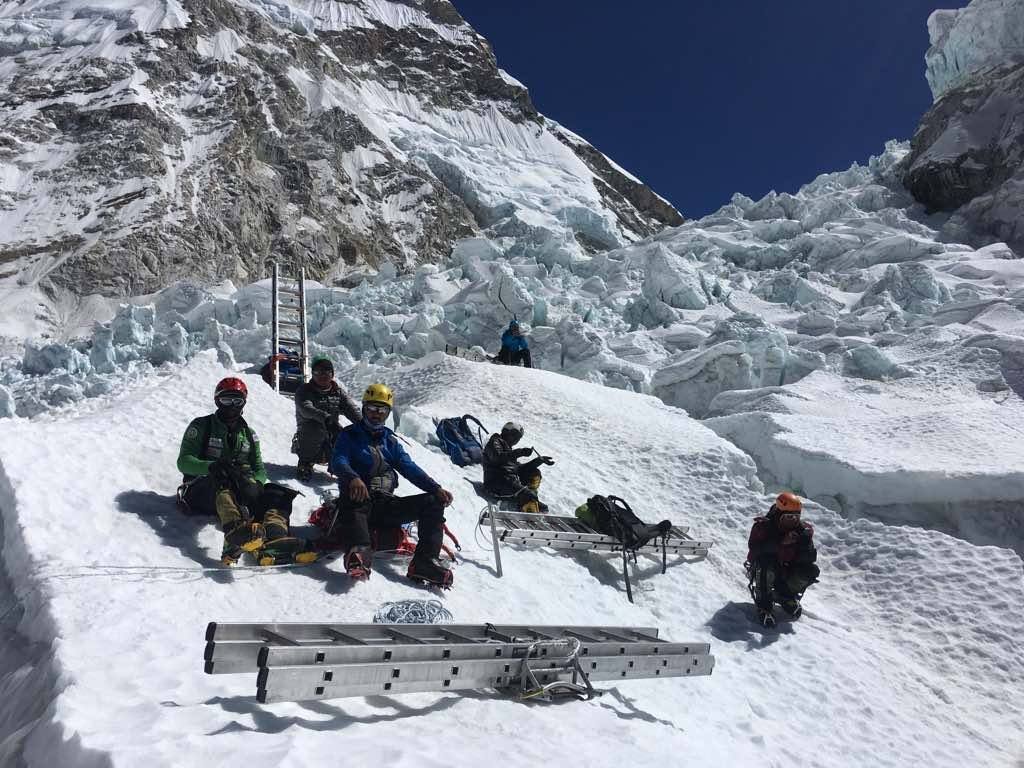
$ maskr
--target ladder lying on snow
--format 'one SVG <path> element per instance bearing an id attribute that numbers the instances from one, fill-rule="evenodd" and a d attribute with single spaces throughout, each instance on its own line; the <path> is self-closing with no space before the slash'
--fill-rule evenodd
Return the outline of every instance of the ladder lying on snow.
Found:
<path id="1" fill-rule="evenodd" d="M 235 623 L 209 623 L 206 634 L 205 670 L 208 675 L 257 671 L 257 699 L 264 703 L 431 691 L 451 691 L 489 688 L 516 692 L 523 698 L 549 697 L 564 694 L 592 697 L 596 693 L 590 682 L 642 678 L 711 675 L 715 660 L 707 643 L 673 643 L 659 639 L 657 628 L 574 626 L 535 626 L 373 624 Z"/>
<path id="2" fill-rule="evenodd" d="M 499 546 L 500 542 L 531 547 L 547 547 L 566 550 L 592 550 L 622 553 L 623 570 L 628 600 L 633 602 L 628 563 L 630 554 L 678 555 L 704 559 L 713 543 L 695 540 L 688 536 L 688 528 L 673 526 L 666 537 L 659 537 L 634 550 L 628 549 L 615 538 L 598 532 L 576 517 L 509 511 L 502 508 L 505 500 L 485 495 L 478 486 L 478 492 L 488 501 L 488 505 L 482 510 L 478 525 L 490 527 L 497 571 L 499 578 L 503 576 Z"/>
<path id="3" fill-rule="evenodd" d="M 298 387 L 309 378 L 308 340 L 307 336 L 304 268 L 300 268 L 297 280 L 287 280 L 287 285 L 282 286 L 279 266 L 276 261 L 273 266 L 272 279 L 272 343 L 271 352 L 274 368 L 274 391 L 293 394 Z M 281 371 L 281 354 L 297 365 L 299 370 L 295 373 Z M 283 327 L 285 334 L 280 333 Z"/>

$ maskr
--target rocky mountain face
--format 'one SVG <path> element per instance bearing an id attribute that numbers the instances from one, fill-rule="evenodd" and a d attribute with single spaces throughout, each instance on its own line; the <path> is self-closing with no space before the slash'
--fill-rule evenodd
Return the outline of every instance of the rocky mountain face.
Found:
<path id="1" fill-rule="evenodd" d="M 27 286 L 73 294 L 136 295 L 156 290 L 178 279 L 249 281 L 264 276 L 269 259 L 306 267 L 309 277 L 341 280 L 350 267 L 391 262 L 400 270 L 447 256 L 464 237 L 487 236 L 508 256 L 529 255 L 553 266 L 598 250 L 623 246 L 683 219 L 675 209 L 584 141 L 538 114 L 525 87 L 499 69 L 492 49 L 446 0 L 18 0 L 0 5 L 0 287 Z"/>
<path id="2" fill-rule="evenodd" d="M 967 241 L 993 239 L 1006 242 L 1019 251 L 1024 249 L 1024 50 L 1024 4 L 1018 0 L 973 0 L 965 9 L 935 12 L 928 21 L 932 45 L 927 54 L 927 76 L 936 102 L 922 120 L 912 141 L 912 151 L 906 162 L 904 182 L 912 194 L 930 210 L 954 213 L 944 229 L 946 236 Z"/>

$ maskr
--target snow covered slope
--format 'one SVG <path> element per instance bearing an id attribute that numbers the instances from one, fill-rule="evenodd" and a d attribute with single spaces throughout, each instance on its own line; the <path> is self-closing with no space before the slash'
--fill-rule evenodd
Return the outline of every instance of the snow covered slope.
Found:
<path id="1" fill-rule="evenodd" d="M 445 256 L 459 238 L 486 233 L 513 249 L 542 253 L 555 261 L 626 243 L 683 220 L 673 207 L 578 137 L 539 116 L 523 86 L 500 70 L 490 47 L 446 0 L 347 0 L 343 2 L 256 0 L 60 0 L 25 0 L 0 5 L 0 89 L 0 302 L 8 290 L 38 288 L 31 298 L 45 309 L 33 333 L 60 327 L 55 291 L 125 296 L 151 292 L 181 277 L 251 279 L 264 275 L 268 256 L 304 265 L 313 277 L 340 276 L 351 265 L 390 262 L 403 267 Z"/>
<path id="2" fill-rule="evenodd" d="M 711 678 L 631 682 L 592 702 L 550 706 L 517 704 L 485 693 L 464 696 L 429 694 L 266 706 L 255 704 L 251 680 L 201 674 L 202 632 L 209 619 L 368 621 L 383 600 L 423 596 L 404 581 L 402 565 L 382 562 L 369 583 L 352 586 L 334 565 L 287 571 L 218 570 L 219 535 L 212 525 L 178 516 L 172 502 L 177 444 L 190 417 L 208 410 L 211 386 L 227 371 L 207 352 L 184 366 L 170 366 L 119 396 L 89 399 L 59 418 L 7 421 L 0 444 L 0 508 L 3 514 L 3 564 L 18 601 L 4 620 L 18 619 L 27 665 L 15 671 L 4 657 L 0 690 L 10 691 L 0 719 L 0 755 L 34 766 L 328 765 L 337 761 L 408 766 L 494 763 L 511 766 L 632 764 L 637 766 L 775 764 L 846 766 L 1009 766 L 1022 757 L 1018 716 L 1024 706 L 1019 632 L 1024 623 L 1024 585 L 1020 558 L 1006 549 L 976 546 L 937 532 L 846 519 L 809 504 L 821 554 L 823 581 L 808 593 L 801 621 L 764 634 L 752 626 L 741 566 L 750 519 L 769 506 L 749 458 L 694 420 L 651 397 L 577 381 L 554 373 L 502 368 L 432 354 L 414 365 L 383 373 L 399 392 L 402 430 L 417 461 L 457 495 L 448 519 L 466 546 L 454 589 L 443 598 L 457 620 L 651 624 L 670 639 L 710 641 L 718 662 Z M 495 579 L 489 551 L 471 532 L 480 504 L 465 481 L 479 470 L 459 470 L 426 444 L 432 417 L 471 411 L 491 426 L 513 417 L 526 424 L 526 441 L 557 458 L 541 489 L 555 510 L 568 511 L 592 492 L 620 492 L 647 518 L 671 517 L 716 542 L 706 563 L 672 565 L 663 577 L 653 560 L 640 564 L 644 574 L 635 606 L 626 601 L 614 561 L 603 555 L 507 550 L 506 578 Z M 273 477 L 290 478 L 291 405 L 250 376 L 249 421 L 260 434 Z M 352 390 L 382 373 L 362 364 L 346 380 Z M 299 521 L 317 501 L 309 494 L 296 505 Z M 48 706 L 20 709 L 42 695 Z"/>

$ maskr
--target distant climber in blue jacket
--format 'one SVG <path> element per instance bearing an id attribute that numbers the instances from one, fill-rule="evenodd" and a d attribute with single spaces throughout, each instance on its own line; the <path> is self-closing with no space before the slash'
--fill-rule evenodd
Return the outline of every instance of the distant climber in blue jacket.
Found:
<path id="1" fill-rule="evenodd" d="M 407 522 L 418 521 L 418 543 L 407 574 L 410 579 L 449 587 L 452 582 L 452 573 L 437 560 L 443 540 L 444 508 L 452 503 L 453 497 L 412 460 L 395 435 L 385 424 L 395 401 L 392 390 L 384 384 L 376 383 L 367 386 L 362 399 L 362 420 L 341 430 L 335 443 L 331 464 L 332 473 L 337 476 L 340 494 L 337 504 L 336 530 L 327 534 L 342 539 L 348 546 L 345 565 L 350 576 L 357 579 L 369 578 L 371 570 L 372 556 L 370 528 L 397 527 Z M 425 493 L 401 497 L 394 495 L 399 473 Z"/>
<path id="2" fill-rule="evenodd" d="M 501 363 L 508 365 L 522 365 L 527 368 L 532 368 L 532 360 L 526 337 L 522 335 L 518 320 L 513 319 L 502 335 L 502 343 L 498 358 Z"/>

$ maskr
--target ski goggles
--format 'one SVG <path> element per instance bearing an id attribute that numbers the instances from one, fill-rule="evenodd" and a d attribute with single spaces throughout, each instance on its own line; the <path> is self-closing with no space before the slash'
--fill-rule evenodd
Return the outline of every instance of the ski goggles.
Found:
<path id="1" fill-rule="evenodd" d="M 222 394 L 215 397 L 215 402 L 219 407 L 238 408 L 244 407 L 247 398 L 239 394 Z"/>
<path id="2" fill-rule="evenodd" d="M 368 415 L 379 415 L 386 416 L 390 413 L 391 409 L 388 405 L 368 403 L 363 405 L 363 411 Z"/>

